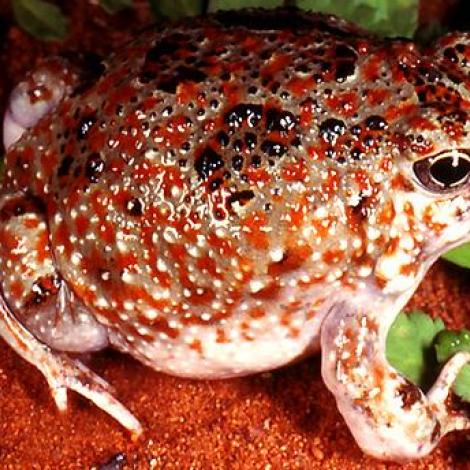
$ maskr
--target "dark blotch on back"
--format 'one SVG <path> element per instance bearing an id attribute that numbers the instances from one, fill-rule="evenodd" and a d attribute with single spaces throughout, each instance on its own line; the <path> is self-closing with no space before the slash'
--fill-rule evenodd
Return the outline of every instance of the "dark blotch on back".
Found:
<path id="1" fill-rule="evenodd" d="M 388 124 L 386 120 L 382 117 L 378 115 L 372 115 L 367 118 L 365 122 L 366 126 L 367 129 L 375 131 L 385 130 L 388 126 Z"/>
<path id="2" fill-rule="evenodd" d="M 287 147 L 281 143 L 269 140 L 267 140 L 263 142 L 261 146 L 261 150 L 266 154 L 270 156 L 280 157 L 284 155 L 287 151 Z"/>
<path id="3" fill-rule="evenodd" d="M 337 64 L 335 74 L 335 80 L 341 83 L 343 82 L 349 77 L 354 75 L 356 67 L 355 66 L 355 62 L 351 61 L 341 61 Z"/>
<path id="4" fill-rule="evenodd" d="M 73 162 L 73 157 L 69 155 L 68 155 L 63 158 L 63 159 L 60 164 L 57 171 L 57 175 L 60 177 L 67 176 L 69 173 L 71 166 Z"/>
<path id="5" fill-rule="evenodd" d="M 132 199 L 131 199 L 127 202 L 126 207 L 127 213 L 133 216 L 141 216 L 143 213 L 143 205 L 142 201 L 138 198 L 134 198 Z"/>
<path id="6" fill-rule="evenodd" d="M 85 175 L 89 180 L 90 182 L 95 183 L 98 181 L 105 168 L 105 164 L 98 153 L 92 153 L 88 158 L 85 167 Z"/>
<path id="7" fill-rule="evenodd" d="M 227 204 L 230 206 L 236 202 L 237 202 L 242 206 L 243 206 L 255 196 L 254 192 L 251 190 L 244 190 L 236 192 L 230 195 L 227 200 Z"/>
<path id="8" fill-rule="evenodd" d="M 336 140 L 337 137 L 344 134 L 346 127 L 343 121 L 333 118 L 329 118 L 322 122 L 319 129 L 321 137 L 326 141 L 332 143 Z"/>
<path id="9" fill-rule="evenodd" d="M 93 125 L 96 121 L 96 116 L 94 115 L 89 115 L 91 116 L 86 116 L 81 119 L 78 125 L 77 130 L 77 139 L 80 140 L 84 138 L 87 134 Z"/>
<path id="10" fill-rule="evenodd" d="M 241 127 L 244 121 L 246 121 L 249 127 L 254 127 L 258 124 L 262 117 L 263 109 L 263 105 L 253 104 L 239 104 L 228 111 L 225 115 L 224 120 L 229 126 L 236 127 Z"/>
<path id="11" fill-rule="evenodd" d="M 357 54 L 355 50 L 351 48 L 351 47 L 344 44 L 339 44 L 335 49 L 335 56 L 339 59 L 345 59 L 354 60 L 357 58 Z"/>
<path id="12" fill-rule="evenodd" d="M 224 162 L 221 156 L 214 151 L 211 147 L 206 147 L 200 155 L 195 162 L 195 168 L 197 173 L 201 179 L 205 179 L 209 176 L 215 171 L 223 167 L 224 166 Z"/>
<path id="13" fill-rule="evenodd" d="M 271 132 L 276 131 L 286 134 L 295 127 L 297 122 L 297 118 L 290 112 L 273 108 L 272 108 L 267 111 L 266 116 L 266 124 L 267 130 Z"/>

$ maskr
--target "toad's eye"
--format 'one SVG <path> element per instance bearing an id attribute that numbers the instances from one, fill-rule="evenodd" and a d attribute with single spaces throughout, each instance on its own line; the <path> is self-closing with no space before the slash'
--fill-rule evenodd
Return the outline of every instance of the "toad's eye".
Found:
<path id="1" fill-rule="evenodd" d="M 414 163 L 413 168 L 415 174 L 421 184 L 427 189 L 434 192 L 452 191 L 458 189 L 467 183 L 470 179 L 470 155 L 460 150 L 453 150 L 444 152 L 438 155 L 426 158 Z"/>

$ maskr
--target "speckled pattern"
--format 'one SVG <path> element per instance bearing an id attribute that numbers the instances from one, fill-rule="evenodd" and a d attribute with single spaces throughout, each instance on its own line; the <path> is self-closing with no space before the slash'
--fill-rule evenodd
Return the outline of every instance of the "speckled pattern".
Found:
<path id="1" fill-rule="evenodd" d="M 62 120 L 44 120 L 9 153 L 6 189 L 12 192 L 27 187 L 45 205 L 58 272 L 101 323 L 111 327 L 113 344 L 160 369 L 183 375 L 222 376 L 249 372 L 282 364 L 275 362 L 248 364 L 244 355 L 236 367 L 224 362 L 211 370 L 214 359 L 204 350 L 209 343 L 254 343 L 274 317 L 280 324 L 281 336 L 294 342 L 323 301 L 317 289 L 355 288 L 365 279 L 392 293 L 396 276 L 403 282 L 418 278 L 425 231 L 442 234 L 453 220 L 434 216 L 444 209 L 466 211 L 464 201 L 449 205 L 430 203 L 423 209 L 405 197 L 401 205 L 394 204 L 394 192 L 412 193 L 412 187 L 393 158 L 396 151 L 407 153 L 411 162 L 465 142 L 466 113 L 460 85 L 466 79 L 460 65 L 468 53 L 467 36 L 449 36 L 435 47 L 438 56 L 428 60 L 410 43 L 373 41 L 350 25 L 316 16 L 302 15 L 296 24 L 306 26 L 302 35 L 291 33 L 289 23 L 270 25 L 282 32 L 247 34 L 244 27 L 225 30 L 226 15 L 212 21 L 193 22 L 155 37 L 150 33 L 110 61 L 105 76 L 58 107 Z M 397 218 L 397 210 L 416 226 L 412 241 L 391 235 L 388 228 Z M 19 308 L 29 301 L 29 292 L 14 291 L 10 285 L 4 290 L 7 298 L 15 292 Z M 34 215 L 43 210 L 19 204 L 12 209 Z M 41 284 L 40 293 L 55 296 L 54 286 Z M 301 355 L 309 345 L 304 342 L 291 358 Z M 172 351 L 183 345 L 184 358 Z M 230 24 L 245 21 L 232 14 Z M 40 216 L 37 225 L 27 229 L 42 231 Z M 420 225 L 415 219 L 414 209 L 419 210 Z"/>

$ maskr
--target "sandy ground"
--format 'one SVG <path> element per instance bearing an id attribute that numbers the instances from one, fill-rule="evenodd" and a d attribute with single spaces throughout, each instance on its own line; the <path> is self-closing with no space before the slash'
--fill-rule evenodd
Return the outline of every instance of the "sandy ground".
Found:
<path id="1" fill-rule="evenodd" d="M 434 453 L 422 461 L 404 466 L 380 463 L 364 456 L 354 442 L 320 376 L 320 359 L 316 357 L 282 370 L 241 379 L 210 382 L 178 379 L 154 372 L 128 357 L 109 351 L 92 356 L 89 366 L 115 386 L 119 397 L 140 419 L 146 430 L 144 438 L 135 444 L 116 422 L 80 397 L 71 394 L 69 411 L 61 416 L 56 409 L 42 376 L 0 341 L 0 468 L 81 469 L 93 466 L 107 470 L 121 468 L 120 462 L 125 462 L 125 468 L 260 469 L 296 468 L 307 469 L 470 469 L 470 432 L 448 436 Z M 2 114 L 8 91 L 39 58 L 63 49 L 95 50 L 105 52 L 120 44 L 131 31 L 139 29 L 149 18 L 142 1 L 137 3 L 137 11 L 110 18 L 84 1 L 67 3 L 73 4 L 71 37 L 63 44 L 40 44 L 11 24 L 7 0 L 0 0 L 0 110 Z M 470 326 L 470 273 L 440 261 L 430 272 L 409 305 L 443 317 L 450 326 Z M 446 2 L 430 2 L 422 17 L 433 18 Z"/>

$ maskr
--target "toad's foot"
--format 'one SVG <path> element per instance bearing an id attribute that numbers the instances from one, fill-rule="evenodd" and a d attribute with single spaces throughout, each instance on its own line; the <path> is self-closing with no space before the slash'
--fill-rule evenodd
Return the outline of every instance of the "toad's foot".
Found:
<path id="1" fill-rule="evenodd" d="M 21 193 L 0 195 L 0 270 L 0 334 L 21 356 L 41 370 L 48 382 L 59 409 L 64 410 L 67 404 L 67 389 L 73 390 L 88 398 L 116 419 L 136 436 L 141 432 L 140 424 L 125 407 L 113 397 L 109 385 L 77 360 L 73 360 L 62 350 L 80 353 L 102 349 L 107 345 L 107 328 L 97 322 L 93 315 L 74 295 L 56 269 L 54 257 L 49 242 L 48 228 L 41 210 L 29 196 Z"/>
<path id="2" fill-rule="evenodd" d="M 386 335 L 396 313 L 377 303 L 372 313 L 370 306 L 358 305 L 351 301 L 335 305 L 322 326 L 322 373 L 326 384 L 336 398 L 338 406 L 358 444 L 365 452 L 378 458 L 400 461 L 419 458 L 429 453 L 436 445 L 444 434 L 453 430 L 469 428 L 470 424 L 468 417 L 454 410 L 448 410 L 449 397 L 453 383 L 464 364 L 470 360 L 470 355 L 465 353 L 456 354 L 442 370 L 434 386 L 426 395 L 417 387 L 399 375 L 388 363 L 385 356 Z"/>
<path id="3" fill-rule="evenodd" d="M 57 58 L 53 58 L 48 60 L 36 70 L 27 75 L 27 77 L 15 87 L 10 96 L 7 110 L 5 114 L 3 123 L 4 145 L 7 149 L 20 138 L 24 131 L 32 127 L 45 115 L 57 106 L 67 92 L 74 77 L 68 71 L 67 62 Z"/>
<path id="4" fill-rule="evenodd" d="M 84 88 L 101 74 L 104 66 L 102 65 L 99 57 L 93 54 L 69 54 L 69 58 L 59 57 L 52 57 L 44 60 L 38 68 L 28 73 L 25 78 L 13 90 L 10 95 L 3 122 L 3 133 L 4 147 L 8 150 L 22 135 L 26 130 L 35 126 L 41 118 L 55 109 L 64 98 Z"/>
<path id="5" fill-rule="evenodd" d="M 0 295 L 0 334 L 11 347 L 26 360 L 37 367 L 43 374 L 48 382 L 54 399 L 59 409 L 63 412 L 67 407 L 67 389 L 73 390 L 90 400 L 120 423 L 131 432 L 133 437 L 137 438 L 142 433 L 142 427 L 136 418 L 118 401 L 113 397 L 109 384 L 99 377 L 77 360 L 73 360 L 63 353 L 54 352 L 46 345 L 37 340 L 29 331 L 25 329 L 15 317 L 6 303 L 2 295 Z"/>

